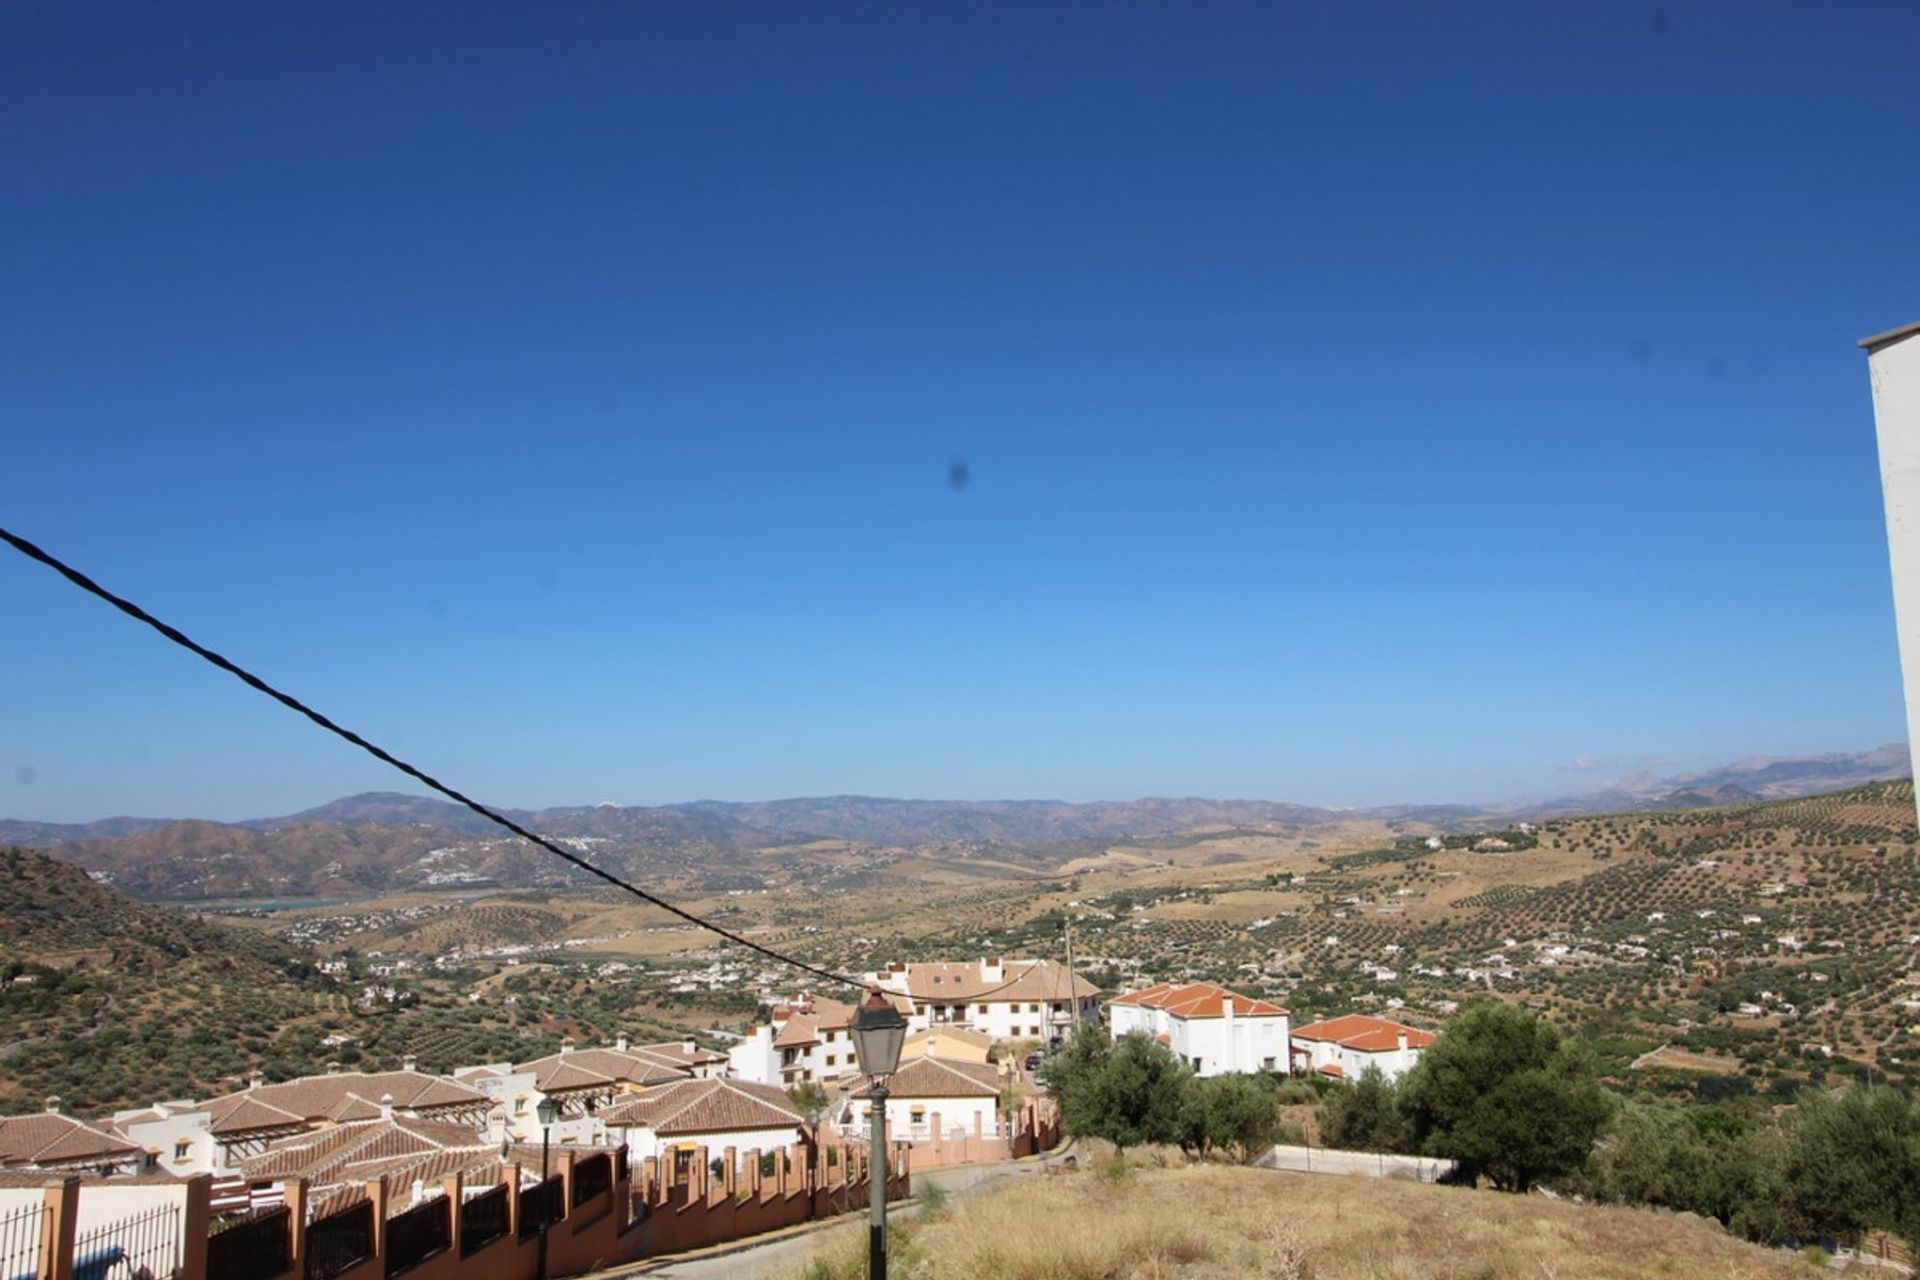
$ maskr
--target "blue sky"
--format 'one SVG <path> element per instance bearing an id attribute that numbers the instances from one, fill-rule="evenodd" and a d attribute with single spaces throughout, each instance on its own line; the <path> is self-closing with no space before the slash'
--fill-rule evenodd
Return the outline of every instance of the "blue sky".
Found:
<path id="1" fill-rule="evenodd" d="M 1862 336 L 1920 317 L 1920 137 L 1910 106 L 1920 8 L 1901 4 L 1613 5 L 9 5 L 0 11 L 0 520 L 424 766 L 505 805 L 861 794 L 1092 799 L 1180 793 L 1354 803 L 1565 793 L 1653 761 L 1673 770 L 1756 753 L 1864 748 L 1904 736 Z M 401 781 L 17 557 L 0 558 L 0 815 L 62 820 L 123 813 L 249 817 Z"/>

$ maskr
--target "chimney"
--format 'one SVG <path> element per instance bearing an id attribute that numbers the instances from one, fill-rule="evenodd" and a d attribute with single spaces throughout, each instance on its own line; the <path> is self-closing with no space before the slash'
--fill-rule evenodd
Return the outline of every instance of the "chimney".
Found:
<path id="1" fill-rule="evenodd" d="M 622 1034 L 615 1039 L 615 1047 L 617 1051 L 626 1052 L 630 1043 L 626 1035 Z"/>
<path id="2" fill-rule="evenodd" d="M 62 1103 L 62 1099 L 57 1095 L 52 1095 L 45 1098 L 43 1105 L 47 1114 L 59 1114 Z"/>
<path id="3" fill-rule="evenodd" d="M 384 1093 L 380 1100 L 380 1111 L 383 1119 L 392 1119 L 394 1100 L 390 1093 Z"/>
<path id="4" fill-rule="evenodd" d="M 1409 1038 L 1405 1028 L 1401 1028 L 1398 1033 L 1397 1038 L 1397 1047 L 1399 1052 L 1404 1055 L 1408 1051 L 1409 1045 Z"/>
<path id="5" fill-rule="evenodd" d="M 685 1038 L 682 1042 L 682 1049 L 687 1055 L 691 1056 L 697 1052 L 697 1046 L 695 1042 L 692 1038 Z"/>
<path id="6" fill-rule="evenodd" d="M 328 1075 L 336 1075 L 340 1072 L 342 1064 L 337 1060 L 331 1060 L 326 1063 L 326 1071 Z"/>
<path id="7" fill-rule="evenodd" d="M 408 1053 L 403 1058 L 402 1069 L 411 1073 L 417 1069 L 417 1057 L 412 1053 Z"/>
<path id="8" fill-rule="evenodd" d="M 575 1041 L 570 1035 L 561 1039 L 560 1052 L 563 1056 L 575 1047 Z"/>
<path id="9" fill-rule="evenodd" d="M 250 1091 L 258 1088 L 265 1082 L 262 1073 L 256 1069 L 249 1073 L 247 1080 L 247 1089 Z"/>

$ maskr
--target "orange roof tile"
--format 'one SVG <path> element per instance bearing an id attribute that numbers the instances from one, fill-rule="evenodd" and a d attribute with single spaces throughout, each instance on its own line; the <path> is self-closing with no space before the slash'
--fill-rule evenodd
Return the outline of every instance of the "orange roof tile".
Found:
<path id="1" fill-rule="evenodd" d="M 1293 1038 L 1333 1043 L 1361 1052 L 1383 1052 L 1398 1049 L 1399 1035 L 1406 1034 L 1409 1048 L 1423 1048 L 1432 1044 L 1437 1037 L 1433 1033 L 1388 1020 L 1367 1015 L 1354 1014 L 1320 1021 L 1295 1029 L 1292 1034 Z"/>
<path id="2" fill-rule="evenodd" d="M 1258 1017 L 1285 1016 L 1286 1008 L 1271 1002 L 1242 995 L 1212 983 L 1191 983 L 1163 983 L 1147 989 L 1115 998 L 1111 1003 L 1162 1009 L 1170 1015 L 1187 1019 L 1224 1017 L 1226 1000 L 1233 1000 L 1235 1017 Z"/>

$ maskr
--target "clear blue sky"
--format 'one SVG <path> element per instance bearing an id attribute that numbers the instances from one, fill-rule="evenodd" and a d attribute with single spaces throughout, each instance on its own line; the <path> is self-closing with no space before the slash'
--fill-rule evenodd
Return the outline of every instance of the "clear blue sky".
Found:
<path id="1" fill-rule="evenodd" d="M 1089 799 L 1175 793 L 1353 803 L 1567 793 L 1651 761 L 1676 769 L 1754 753 L 1863 748 L 1905 736 L 1862 335 L 1920 317 L 1920 126 L 1912 110 L 1920 5 L 1661 4 L 4 5 L 0 16 L 0 520 L 427 767 L 505 805 L 862 794 Z M 65 821 L 122 813 L 240 818 L 402 781 L 10 553 L 0 563 L 0 815 Z"/>

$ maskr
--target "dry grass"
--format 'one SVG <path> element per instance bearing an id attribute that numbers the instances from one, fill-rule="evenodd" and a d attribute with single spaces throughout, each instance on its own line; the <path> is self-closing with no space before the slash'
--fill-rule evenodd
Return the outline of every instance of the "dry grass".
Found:
<path id="1" fill-rule="evenodd" d="M 1120 1179 L 1082 1171 L 1036 1180 L 963 1204 L 913 1228 L 910 1256 L 895 1272 L 919 1280 L 1173 1280 L 1225 1280 L 1229 1277 L 1263 1277 L 1269 1280 L 1645 1280 L 1650 1276 L 1710 1280 L 1809 1280 L 1821 1273 L 1796 1255 L 1753 1247 L 1696 1218 L 1402 1183 L 1279 1174 L 1240 1168 L 1200 1166 L 1156 1171 L 1136 1168 Z M 862 1275 L 861 1258 L 822 1257 L 792 1275 L 827 1280 Z"/>

